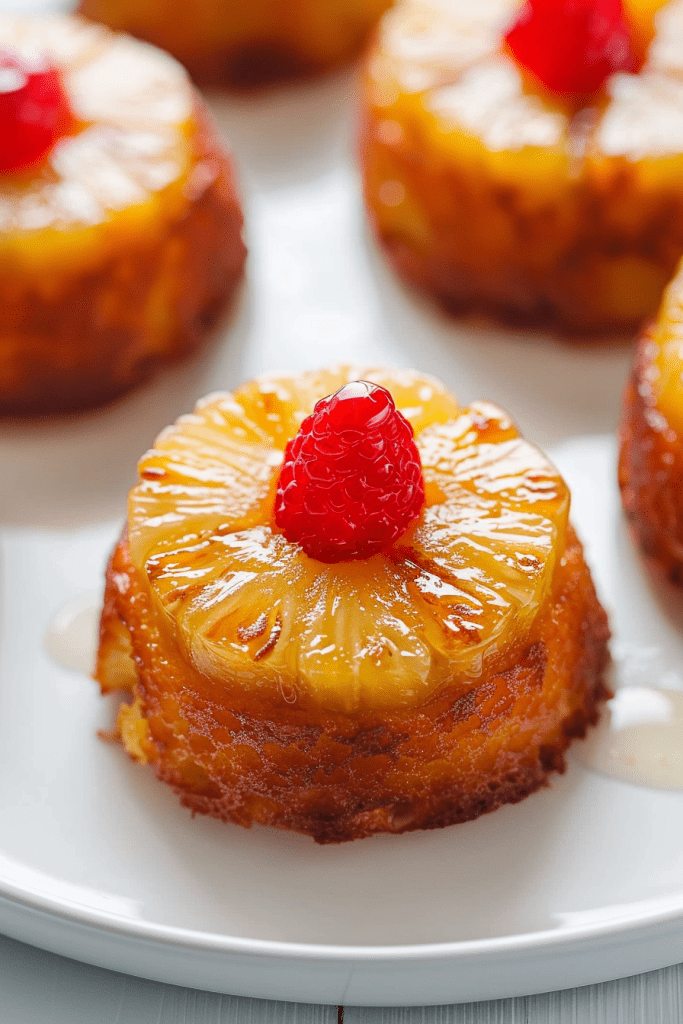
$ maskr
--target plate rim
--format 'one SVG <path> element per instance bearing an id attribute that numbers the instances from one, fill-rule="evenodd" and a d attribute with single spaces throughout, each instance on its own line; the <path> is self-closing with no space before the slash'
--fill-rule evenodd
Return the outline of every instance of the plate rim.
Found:
<path id="1" fill-rule="evenodd" d="M 49 895 L 38 889 L 18 886 L 0 874 L 0 897 L 21 910 L 43 914 L 53 919 L 130 939 L 188 949 L 197 952 L 273 956 L 279 959 L 343 961 L 358 960 L 388 964 L 407 961 L 492 957 L 527 953 L 534 950 L 548 951 L 556 947 L 579 945 L 617 937 L 635 938 L 640 931 L 683 922 L 683 893 L 668 907 L 633 914 L 622 918 L 565 926 L 560 928 L 485 938 L 432 943 L 385 945 L 356 945 L 291 942 L 284 940 L 247 938 L 156 923 L 85 905 L 73 900 Z"/>

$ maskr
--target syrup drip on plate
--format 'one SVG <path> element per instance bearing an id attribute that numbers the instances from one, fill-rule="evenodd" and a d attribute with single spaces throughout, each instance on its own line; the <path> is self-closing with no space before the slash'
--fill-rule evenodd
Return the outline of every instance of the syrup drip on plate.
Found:
<path id="1" fill-rule="evenodd" d="M 584 741 L 572 747 L 575 759 L 585 767 L 612 778 L 638 785 L 666 790 L 683 791 L 683 692 L 642 686 L 623 686 L 603 711 L 598 726 L 592 730 Z"/>
<path id="2" fill-rule="evenodd" d="M 91 676 L 94 667 L 97 648 L 99 617 L 101 606 L 101 597 L 94 595 L 87 595 L 69 603 L 58 612 L 48 627 L 44 641 L 45 648 L 51 660 L 61 667 Z"/>

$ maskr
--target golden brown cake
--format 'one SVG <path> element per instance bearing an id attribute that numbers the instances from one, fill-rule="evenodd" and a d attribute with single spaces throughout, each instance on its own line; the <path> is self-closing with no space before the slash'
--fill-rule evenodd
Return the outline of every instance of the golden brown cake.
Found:
<path id="1" fill-rule="evenodd" d="M 247 826 L 255 822 L 297 830 L 321 843 L 345 841 L 375 833 L 435 828 L 472 819 L 505 803 L 517 802 L 546 783 L 550 772 L 564 770 L 564 750 L 596 720 L 605 689 L 608 628 L 578 541 L 568 522 L 569 494 L 558 472 L 538 450 L 523 440 L 507 415 L 486 402 L 462 409 L 437 381 L 413 373 L 345 367 L 293 377 L 263 377 L 230 394 L 212 395 L 165 432 L 139 463 L 139 481 L 129 495 L 128 523 L 108 565 L 96 676 L 105 693 L 123 688 L 131 694 L 118 711 L 118 733 L 127 752 L 171 785 L 190 809 Z M 387 389 L 412 427 L 421 465 L 425 499 L 416 518 L 383 550 L 334 562 L 311 557 L 277 525 L 293 478 L 287 469 L 304 433 L 323 455 L 336 447 L 310 424 L 320 415 L 316 402 L 352 380 L 370 381 Z M 371 477 L 360 467 L 347 486 L 366 502 Z M 385 448 L 376 438 L 350 445 L 365 458 Z M 327 487 L 327 463 L 322 456 L 310 475 Z M 327 544 L 336 532 L 327 517 L 319 531 Z M 333 484 L 327 513 L 343 506 Z"/>
<path id="2" fill-rule="evenodd" d="M 637 344 L 633 371 L 624 394 L 620 435 L 619 479 L 623 504 L 643 551 L 676 582 L 683 581 L 683 274 L 680 269 L 666 291 L 656 322 L 643 332 Z"/>
<path id="3" fill-rule="evenodd" d="M 516 323 L 540 323 L 572 333 L 632 330 L 653 313 L 683 251 L 683 1 L 632 0 L 624 6 L 632 28 L 633 65 L 643 62 L 637 73 L 615 73 L 591 96 L 562 96 L 542 87 L 514 58 L 503 37 L 520 10 L 515 0 L 405 0 L 385 16 L 366 65 L 361 146 L 367 208 L 374 231 L 396 270 L 407 281 L 455 311 L 479 310 Z M 657 6 L 654 38 L 648 49 L 650 21 Z"/>
<path id="4" fill-rule="evenodd" d="M 130 32 L 167 50 L 184 63 L 199 83 L 241 87 L 263 84 L 281 78 L 324 71 L 354 57 L 361 49 L 368 34 L 392 0 L 250 0 L 196 0 L 189 6 L 179 0 L 81 0 L 79 9 L 82 14 L 113 28 Z"/>
<path id="5" fill-rule="evenodd" d="M 233 295 L 243 272 L 242 218 L 231 167 L 203 106 L 179 63 L 150 46 L 70 17 L 37 19 L 0 18 L 0 49 L 21 67 L 40 52 L 61 82 L 68 115 L 52 147 L 25 166 L 0 168 L 0 414 L 57 411 L 95 405 L 115 397 L 139 382 L 158 364 L 175 359 L 196 348 Z M 0 111 L 0 136 L 12 127 Z"/>

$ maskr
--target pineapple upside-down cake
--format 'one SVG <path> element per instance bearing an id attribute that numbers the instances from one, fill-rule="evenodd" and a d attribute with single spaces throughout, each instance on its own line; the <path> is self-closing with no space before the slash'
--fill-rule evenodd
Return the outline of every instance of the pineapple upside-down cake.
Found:
<path id="1" fill-rule="evenodd" d="M 577 539 L 568 521 L 569 495 L 561 476 L 540 451 L 524 440 L 506 414 L 486 401 L 463 408 L 437 381 L 413 373 L 344 367 L 295 376 L 263 377 L 230 393 L 212 395 L 162 433 L 139 464 L 139 479 L 129 495 L 128 523 L 108 565 L 96 675 L 104 692 L 129 691 L 118 712 L 118 734 L 130 756 L 153 767 L 191 809 L 244 825 L 255 822 L 298 830 L 323 843 L 462 822 L 528 795 L 564 766 L 563 751 L 594 722 L 605 697 L 608 628 Z"/>
<path id="2" fill-rule="evenodd" d="M 0 414 L 57 411 L 98 404 L 131 388 L 160 362 L 174 359 L 197 347 L 232 295 L 242 274 L 245 250 L 241 235 L 242 218 L 229 163 L 199 97 L 179 63 L 150 46 L 71 17 L 1 18 L 0 23 Z"/>
<path id="3" fill-rule="evenodd" d="M 403 0 L 384 17 L 366 64 L 361 142 L 366 204 L 374 231 L 395 269 L 404 279 L 455 311 L 482 310 L 516 323 L 540 323 L 571 333 L 633 330 L 654 313 L 683 249 L 683 0 L 521 0 Z"/>
<path id="4" fill-rule="evenodd" d="M 620 438 L 619 480 L 624 507 L 643 552 L 676 582 L 683 581 L 683 265 L 666 291 L 657 320 L 643 332 L 636 346 L 633 370 L 624 393 Z"/>

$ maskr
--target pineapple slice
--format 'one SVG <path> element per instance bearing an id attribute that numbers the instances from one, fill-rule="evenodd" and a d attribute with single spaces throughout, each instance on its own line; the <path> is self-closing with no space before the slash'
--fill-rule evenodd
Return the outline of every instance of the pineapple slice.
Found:
<path id="1" fill-rule="evenodd" d="M 25 55 L 39 50 L 59 69 L 74 120 L 68 134 L 59 140 L 42 164 L 20 172 L 0 174 L 0 413 L 62 409 L 98 403 L 132 386 L 158 361 L 174 358 L 197 345 L 234 291 L 242 271 L 245 252 L 241 236 L 242 219 L 229 164 L 183 69 L 172 58 L 146 45 L 73 18 L 4 18 L 0 18 L 0 46 Z"/>
<path id="2" fill-rule="evenodd" d="M 653 313 L 683 251 L 683 83 L 680 55 L 683 38 L 683 0 L 674 0 L 656 12 L 653 0 L 634 0 L 625 7 L 646 64 L 638 74 L 616 74 L 607 81 L 604 93 L 583 109 L 535 88 L 503 46 L 503 35 L 518 8 L 515 0 L 448 0 L 407 0 L 386 15 L 366 65 L 362 151 L 366 203 L 375 232 L 400 275 L 457 311 L 474 306 L 515 321 L 550 323 L 572 332 L 629 330 Z M 657 35 L 647 50 L 647 27 L 654 17 Z"/>
<path id="3" fill-rule="evenodd" d="M 666 291 L 656 322 L 642 334 L 636 348 L 633 372 L 625 390 L 622 413 L 619 476 L 623 503 L 644 553 L 652 557 L 675 582 L 683 582 L 683 495 L 680 482 L 683 477 L 683 308 L 683 266 Z"/>
<path id="4" fill-rule="evenodd" d="M 251 85 L 299 72 L 324 70 L 351 58 L 359 51 L 368 33 L 392 0 L 254 0 L 247 4 L 239 0 L 197 0 L 190 9 L 179 0 L 81 0 L 80 13 L 117 29 L 128 31 L 171 52 L 187 66 L 197 81 L 216 84 Z"/>
<path id="5" fill-rule="evenodd" d="M 478 404 L 462 411 L 437 383 L 408 374 L 396 376 L 343 367 L 335 372 L 261 380 L 228 396 L 211 397 L 164 434 L 140 463 L 140 481 L 129 498 L 129 540 L 131 556 L 192 666 L 214 680 L 239 677 L 243 685 L 278 687 L 335 711 L 418 706 L 446 683 L 458 679 L 463 690 L 521 647 L 551 588 L 555 561 L 565 546 L 569 498 L 558 472 L 535 448 L 520 438 L 512 422 L 493 406 Z M 318 399 L 359 376 L 388 387 L 404 415 L 412 422 L 423 465 L 428 504 L 414 526 L 388 550 L 365 560 L 325 565 L 311 558 L 273 529 L 273 499 L 284 447 Z"/>
<path id="6" fill-rule="evenodd" d="M 343 367 L 300 376 L 262 378 L 230 394 L 212 395 L 161 435 L 139 464 L 139 482 L 130 493 L 128 526 L 109 563 L 96 674 L 105 693 L 124 686 L 132 695 L 119 709 L 119 735 L 130 756 L 153 767 L 191 809 L 244 825 L 258 822 L 299 830 L 322 842 L 346 841 L 376 832 L 442 827 L 521 799 L 546 782 L 549 772 L 564 769 L 563 750 L 594 721 L 607 692 L 603 683 L 608 629 L 578 543 L 567 521 L 569 500 L 565 484 L 543 454 L 522 439 L 508 416 L 486 402 L 463 409 L 437 382 L 414 372 Z M 426 500 L 421 514 L 395 544 L 370 558 L 330 564 L 311 559 L 273 527 L 274 495 L 285 446 L 319 399 L 359 376 L 383 385 L 412 424 L 423 464 Z"/>

